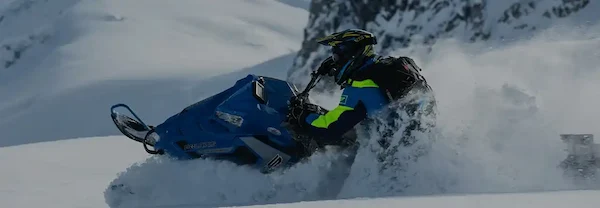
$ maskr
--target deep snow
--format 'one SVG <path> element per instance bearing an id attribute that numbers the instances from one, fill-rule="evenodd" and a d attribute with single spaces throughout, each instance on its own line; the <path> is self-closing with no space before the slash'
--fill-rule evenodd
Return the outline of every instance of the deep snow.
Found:
<path id="1" fill-rule="evenodd" d="M 250 206 L 251 207 L 287 207 L 291 208 L 300 207 L 326 208 L 333 207 L 424 207 L 428 208 L 449 207 L 475 207 L 498 208 L 537 208 L 560 207 L 582 207 L 593 206 L 598 203 L 598 196 L 600 192 L 596 191 L 564 191 L 560 192 L 505 194 L 481 194 L 469 195 L 421 197 L 401 198 L 384 198 L 375 200 L 366 198 L 359 199 L 312 202 L 306 202 L 290 204 L 264 205 Z"/>
<path id="2" fill-rule="evenodd" d="M 344 200 L 293 204 L 289 206 L 404 206 L 437 207 L 442 204 L 464 207 L 516 207 L 559 206 L 566 201 L 591 205 L 598 203 L 598 191 L 552 192 L 546 191 L 590 188 L 599 189 L 597 182 L 577 185 L 562 176 L 557 164 L 566 157 L 565 146 L 559 139 L 559 133 L 592 133 L 597 134 L 599 95 L 598 27 L 584 28 L 569 27 L 550 30 L 534 38 L 497 47 L 460 45 L 451 41 L 439 41 L 431 55 L 414 55 L 436 92 L 440 113 L 437 140 L 428 156 L 406 166 L 408 171 L 390 168 L 383 171 L 375 158 L 382 150 L 373 145 L 373 139 L 367 137 L 345 184 L 325 179 L 338 178 L 345 168 L 331 167 L 341 155 L 333 151 L 313 156 L 310 162 L 296 166 L 283 174 L 264 175 L 223 162 L 205 161 L 174 162 L 164 158 L 148 158 L 140 145 L 120 136 L 85 138 L 92 136 L 118 134 L 108 115 L 110 105 L 119 102 L 130 104 L 147 123 L 156 123 L 196 101 L 229 86 L 250 72 L 283 78 L 300 44 L 302 31 L 308 14 L 304 9 L 273 1 L 225 1 L 221 4 L 208 4 L 197 1 L 179 1 L 176 5 L 159 1 L 78 1 L 62 1 L 55 4 L 39 1 L 30 8 L 42 8 L 47 4 L 61 12 L 47 18 L 41 33 L 51 37 L 42 44 L 35 43 L 15 65 L 0 71 L 0 107 L 0 187 L 0 200 L 8 207 L 104 207 L 108 205 L 128 207 L 190 207 L 244 205 L 336 198 L 404 196 L 384 199 Z M 137 194 L 133 197 L 109 191 L 111 183 L 125 183 Z M 9 15 L 0 26 L 0 43 L 8 39 L 4 27 L 27 15 Z M 314 95 L 317 101 L 330 109 L 338 100 L 335 95 Z M 531 192 L 542 192 L 534 194 L 477 195 L 484 192 Z M 398 159 L 411 151 L 403 149 L 391 157 Z M 17 35 L 29 35 L 36 28 L 30 28 Z M 437 193 L 457 195 L 452 197 L 436 197 Z M 69 139 L 76 139 L 30 144 L 41 141 Z M 226 12 L 217 12 L 218 8 L 227 8 Z"/>
<path id="3" fill-rule="evenodd" d="M 116 173 L 126 169 L 132 163 L 144 161 L 147 156 L 139 144 L 131 142 L 122 136 L 113 136 L 109 137 L 81 138 L 0 148 L 0 163 L 2 167 L 0 182 L 0 200 L 5 207 L 106 207 L 102 193 L 108 182 L 113 179 Z M 579 191 L 544 192 L 536 193 L 478 194 L 384 198 L 378 199 L 364 198 L 283 204 L 256 205 L 251 207 L 421 207 L 434 208 L 442 206 L 447 207 L 512 207 L 533 208 L 594 206 L 600 202 L 599 191 Z M 152 180 L 161 180 L 167 188 L 175 188 L 176 184 L 189 188 L 189 184 L 179 184 L 185 182 L 194 183 L 202 180 L 193 180 L 202 177 L 201 173 L 218 173 L 229 175 L 246 173 L 259 179 L 246 181 L 250 186 L 245 188 L 246 191 L 255 191 L 258 186 L 265 188 L 263 177 L 237 169 L 233 169 L 227 164 L 214 165 L 210 169 L 197 164 L 170 164 L 186 168 L 182 170 L 197 170 L 193 172 L 178 171 L 176 177 L 187 177 L 187 180 L 175 180 L 173 185 L 166 180 L 173 180 L 174 176 L 164 177 L 154 174 Z M 151 204 L 142 207 L 203 207 L 188 201 L 179 201 L 172 204 Z M 238 194 L 229 193 L 228 197 L 238 197 L 250 194 L 238 188 Z M 205 187 L 205 189 L 223 189 L 227 184 L 225 180 L 219 182 L 222 186 Z M 306 174 L 292 176 L 302 179 L 311 180 Z M 150 175 L 137 175 L 143 179 L 149 179 Z M 154 169 L 162 174 L 170 172 Z M 176 196 L 164 195 L 165 198 Z"/>
<path id="4" fill-rule="evenodd" d="M 85 138 L 73 139 L 7 147 L 0 148 L 0 197 L 3 207 L 82 207 L 107 207 L 101 193 L 106 188 L 107 182 L 113 179 L 115 174 L 125 169 L 133 163 L 148 156 L 143 151 L 129 151 L 141 147 L 120 136 L 111 137 Z"/>

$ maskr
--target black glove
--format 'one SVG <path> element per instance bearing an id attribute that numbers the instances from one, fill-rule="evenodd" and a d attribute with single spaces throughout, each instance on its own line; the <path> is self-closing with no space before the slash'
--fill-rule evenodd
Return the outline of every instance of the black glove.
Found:
<path id="1" fill-rule="evenodd" d="M 302 128 L 304 123 L 303 120 L 304 119 L 308 116 L 308 113 L 301 102 L 291 102 L 288 108 L 287 122 L 294 126 L 296 126 Z"/>
<path id="2" fill-rule="evenodd" d="M 296 102 L 291 102 L 288 108 L 287 122 L 298 127 L 302 128 L 306 127 L 307 123 L 305 121 L 306 117 L 311 113 L 324 114 L 328 111 L 320 107 L 320 106 L 308 103 Z"/>
<path id="3" fill-rule="evenodd" d="M 332 56 L 330 56 L 323 61 L 317 70 L 317 74 L 322 75 L 327 75 L 331 76 L 333 75 L 334 67 L 334 61 Z"/>

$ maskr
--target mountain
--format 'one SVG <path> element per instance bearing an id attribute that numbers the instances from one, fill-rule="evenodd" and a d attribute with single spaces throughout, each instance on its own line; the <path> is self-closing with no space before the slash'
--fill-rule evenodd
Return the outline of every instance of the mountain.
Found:
<path id="1" fill-rule="evenodd" d="M 315 70 L 319 63 L 329 54 L 328 49 L 317 44 L 315 39 L 337 31 L 350 28 L 360 28 L 374 33 L 378 39 L 377 51 L 382 55 L 390 55 L 390 52 L 403 48 L 411 48 L 421 47 L 430 52 L 432 47 L 438 40 L 452 38 L 468 43 L 479 42 L 497 42 L 504 44 L 512 39 L 526 38 L 538 31 L 568 20 L 580 25 L 598 22 L 599 17 L 595 13 L 600 7 L 597 2 L 586 0 L 572 0 L 566 1 L 550 0 L 393 0 L 351 1 L 327 0 L 312 0 L 310 7 L 310 14 L 308 24 L 304 30 L 304 38 L 301 49 L 298 53 L 288 74 L 289 80 L 302 85 L 306 81 L 304 77 L 309 70 Z"/>
<path id="2" fill-rule="evenodd" d="M 306 24 L 307 10 L 285 4 L 263 0 L 249 1 L 225 0 L 218 4 L 206 4 L 202 2 L 187 0 L 174 4 L 158 0 L 143 1 L 93 0 L 14 0 L 0 6 L 0 129 L 4 137 L 0 139 L 0 146 L 5 146 L 79 137 L 105 136 L 120 133 L 113 127 L 107 112 L 113 103 L 128 102 L 150 121 L 154 123 L 209 94 L 214 89 L 223 89 L 232 83 L 209 81 L 219 80 L 217 76 L 241 71 L 254 72 L 285 73 L 289 67 L 288 63 L 272 68 L 260 68 L 260 64 L 272 61 L 278 63 L 288 59 L 300 48 L 302 29 Z"/>

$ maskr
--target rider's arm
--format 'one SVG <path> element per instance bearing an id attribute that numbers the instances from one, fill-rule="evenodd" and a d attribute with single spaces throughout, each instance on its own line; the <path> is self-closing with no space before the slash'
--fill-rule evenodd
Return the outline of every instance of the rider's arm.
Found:
<path id="1" fill-rule="evenodd" d="M 334 140 L 340 138 L 345 133 L 353 128 L 357 124 L 366 118 L 368 113 L 384 104 L 385 100 L 380 91 L 376 86 L 362 86 L 358 84 L 354 84 L 345 88 L 343 92 L 338 106 L 327 113 L 323 115 L 313 114 L 309 114 L 304 121 L 309 124 L 310 132 L 316 136 Z"/>
<path id="2" fill-rule="evenodd" d="M 360 100 L 353 105 L 343 104 L 343 100 L 342 100 L 338 106 L 323 115 L 315 114 L 314 113 L 310 114 L 306 117 L 305 122 L 308 123 L 309 132 L 318 137 L 322 137 L 328 139 L 336 139 L 352 128 L 366 117 L 366 110 L 363 103 Z M 342 99 L 347 99 L 347 98 L 342 97 Z"/>

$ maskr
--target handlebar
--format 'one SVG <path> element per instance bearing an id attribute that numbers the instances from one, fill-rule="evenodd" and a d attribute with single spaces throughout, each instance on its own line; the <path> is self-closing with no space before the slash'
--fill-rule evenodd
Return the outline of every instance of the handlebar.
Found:
<path id="1" fill-rule="evenodd" d="M 297 104 L 302 104 L 306 102 L 307 99 L 308 101 L 308 92 L 317 85 L 317 84 L 319 80 L 320 76 L 317 72 L 318 71 L 314 71 L 310 73 L 311 78 L 309 83 L 306 86 L 302 92 L 292 98 L 292 102 L 291 103 L 292 105 Z"/>

